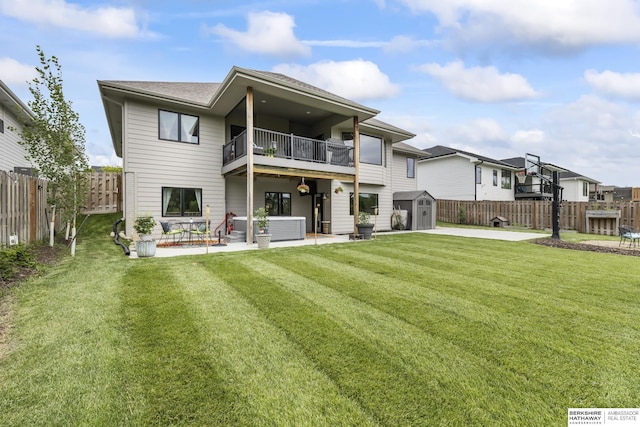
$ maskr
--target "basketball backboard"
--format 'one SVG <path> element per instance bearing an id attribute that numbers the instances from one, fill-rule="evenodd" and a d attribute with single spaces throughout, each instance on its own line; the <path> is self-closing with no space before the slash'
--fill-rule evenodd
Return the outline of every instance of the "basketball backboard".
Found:
<path id="1" fill-rule="evenodd" d="M 525 170 L 527 175 L 542 174 L 542 165 L 539 156 L 530 153 L 526 153 L 525 158 Z"/>

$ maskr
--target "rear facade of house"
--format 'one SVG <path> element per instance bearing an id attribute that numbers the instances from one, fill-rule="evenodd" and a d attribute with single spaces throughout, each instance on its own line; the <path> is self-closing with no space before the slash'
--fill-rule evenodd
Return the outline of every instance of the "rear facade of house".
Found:
<path id="1" fill-rule="evenodd" d="M 411 133 L 375 119 L 378 111 L 280 74 L 245 69 L 234 67 L 222 83 L 204 83 L 105 81 L 98 82 L 116 153 L 123 159 L 124 207 L 127 235 L 132 233 L 131 225 L 137 216 L 152 215 L 158 220 L 203 220 L 208 209 L 212 229 L 228 229 L 227 219 L 233 216 L 251 218 L 256 208 L 265 207 L 272 219 L 304 219 L 305 232 L 324 231 L 339 234 L 353 232 L 357 210 L 378 213 L 378 230 L 390 230 L 394 187 L 404 190 L 416 190 L 416 161 L 421 151 L 398 142 L 414 137 Z M 310 190 L 302 194 L 297 188 L 304 182 Z M 153 233 L 161 234 L 159 225 Z"/>

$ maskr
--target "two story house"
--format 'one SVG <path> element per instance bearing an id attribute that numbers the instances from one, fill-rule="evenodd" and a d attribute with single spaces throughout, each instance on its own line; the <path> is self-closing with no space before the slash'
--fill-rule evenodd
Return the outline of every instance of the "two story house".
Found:
<path id="1" fill-rule="evenodd" d="M 414 169 L 419 153 L 394 144 L 413 138 L 412 133 L 375 119 L 379 111 L 281 74 L 233 67 L 222 83 L 147 82 L 143 81 L 97 81 L 116 154 L 123 159 L 124 189 L 124 212 L 127 234 L 132 233 L 132 224 L 137 216 L 150 214 L 159 219 L 187 220 L 203 218 L 208 206 L 212 230 L 224 223 L 231 214 L 243 217 L 251 224 L 254 210 L 264 206 L 272 219 L 302 218 L 307 232 L 324 229 L 336 234 L 353 232 L 359 210 L 378 214 L 378 230 L 389 230 L 393 206 L 393 186 L 407 190 L 417 188 Z M 247 233 L 247 243 L 254 237 Z"/>
<path id="2" fill-rule="evenodd" d="M 27 119 L 33 115 L 28 107 L 14 94 L 4 82 L 0 80 L 0 152 L 3 154 L 0 157 L 0 170 L 28 174 L 36 173 L 31 169 L 31 165 L 27 157 L 27 152 L 23 146 L 19 144 L 20 136 L 20 131 L 24 123 L 18 117 Z"/>
<path id="3" fill-rule="evenodd" d="M 562 199 L 567 201 L 582 202 L 588 202 L 590 198 L 591 185 L 597 187 L 601 182 L 569 170 L 549 163 L 541 162 L 542 169 L 547 176 L 547 179 L 551 180 L 550 171 L 558 171 L 559 184 L 562 189 Z M 501 160 L 516 167 L 525 172 L 525 176 L 520 175 L 516 183 L 516 191 L 515 195 L 516 199 L 521 199 L 542 198 L 549 199 L 552 195 L 552 191 L 550 186 L 542 180 L 530 174 L 526 174 L 526 159 L 523 157 L 515 157 Z M 532 197 L 535 195 L 539 197 Z"/>
<path id="4" fill-rule="evenodd" d="M 435 199 L 462 200 L 486 200 L 505 201 L 514 200 L 514 175 L 518 168 L 510 164 L 473 153 L 440 145 L 424 149 L 424 155 L 418 162 L 418 187 L 426 189 Z"/>

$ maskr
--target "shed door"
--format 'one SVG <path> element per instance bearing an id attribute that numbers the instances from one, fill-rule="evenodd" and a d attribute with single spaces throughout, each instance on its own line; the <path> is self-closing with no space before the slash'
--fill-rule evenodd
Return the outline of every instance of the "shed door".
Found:
<path id="1" fill-rule="evenodd" d="M 433 229 L 432 218 L 432 205 L 430 200 L 424 199 L 418 199 L 417 202 L 417 219 L 416 226 L 418 230 Z"/>

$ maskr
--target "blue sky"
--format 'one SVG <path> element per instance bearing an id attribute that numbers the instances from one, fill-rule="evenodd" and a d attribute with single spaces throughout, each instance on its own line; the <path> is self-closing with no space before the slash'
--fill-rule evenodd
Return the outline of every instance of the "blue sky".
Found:
<path id="1" fill-rule="evenodd" d="M 640 186 L 640 6 L 639 0 L 329 0 L 217 1 L 120 0 L 114 1 L 48 0 L 0 0 L 0 78 L 26 103 L 30 98 L 26 83 L 38 62 L 35 46 L 40 45 L 48 56 L 56 55 L 62 65 L 65 92 L 87 130 L 87 150 L 92 165 L 121 164 L 114 155 L 96 80 L 222 81 L 232 66 L 280 72 L 382 111 L 378 118 L 417 134 L 409 143 L 419 148 L 442 145 L 455 147 L 498 159 L 537 153 L 542 159 L 614 186 Z"/>

